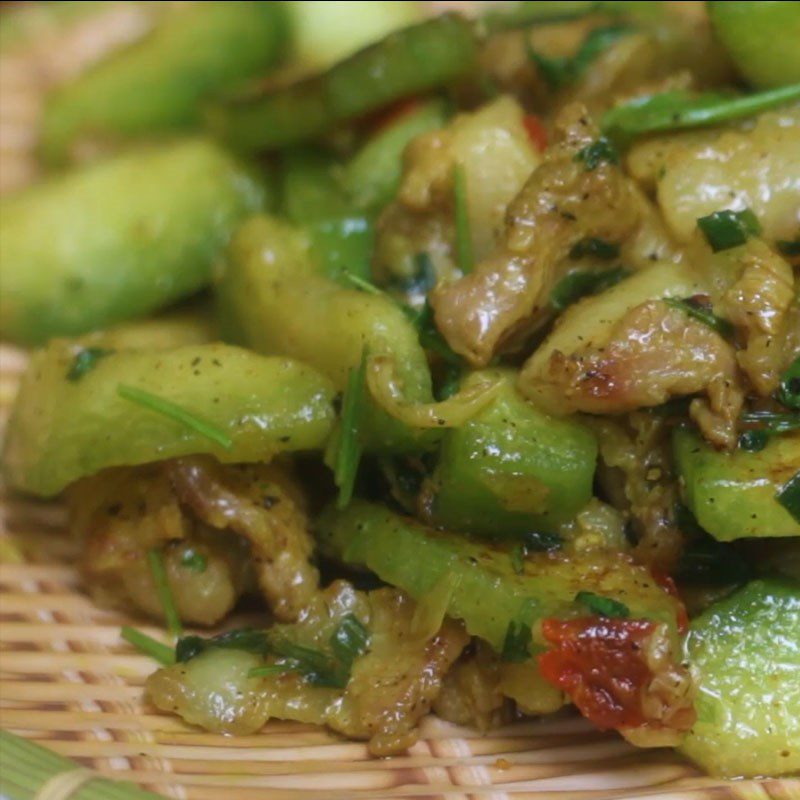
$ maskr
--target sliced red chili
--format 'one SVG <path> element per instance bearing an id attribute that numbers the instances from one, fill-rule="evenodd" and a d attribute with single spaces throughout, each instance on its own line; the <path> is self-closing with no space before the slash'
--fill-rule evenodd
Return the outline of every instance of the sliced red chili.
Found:
<path id="1" fill-rule="evenodd" d="M 642 709 L 642 695 L 653 677 L 643 651 L 657 624 L 649 620 L 594 617 L 583 617 L 569 620 L 545 619 L 542 624 L 542 635 L 555 647 L 538 657 L 541 672 L 545 679 L 568 694 L 580 712 L 602 730 L 623 727 L 638 727 L 646 722 Z"/>
<path id="2" fill-rule="evenodd" d="M 523 123 L 527 133 L 530 139 L 539 151 L 543 151 L 547 148 L 548 138 L 547 132 L 539 117 L 529 114 L 524 116 Z"/>

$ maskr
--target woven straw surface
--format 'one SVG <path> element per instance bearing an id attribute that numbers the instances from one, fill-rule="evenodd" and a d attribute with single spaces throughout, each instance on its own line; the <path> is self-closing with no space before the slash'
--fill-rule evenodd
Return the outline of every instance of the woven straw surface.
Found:
<path id="1" fill-rule="evenodd" d="M 657 798 L 664 800 L 800 800 L 800 781 L 741 782 L 726 784 L 708 779 L 667 751 L 637 751 L 615 736 L 598 734 L 575 716 L 522 723 L 484 736 L 427 718 L 420 741 L 405 755 L 386 760 L 371 759 L 362 743 L 345 741 L 317 727 L 273 721 L 258 735 L 236 738 L 217 736 L 191 728 L 149 706 L 142 696 L 142 683 L 154 665 L 119 639 L 120 625 L 133 624 L 158 637 L 160 632 L 132 619 L 94 607 L 81 591 L 59 505 L 34 502 L 3 490 L 0 500 L 3 562 L 0 573 L 0 725 L 112 777 L 135 781 L 167 797 L 189 800 L 296 800 L 394 797 L 511 800 L 604 800 L 612 798 Z M 26 358 L 20 351 L 0 347 L 0 407 L 4 421 Z M 25 563 L 12 563 L 24 554 Z"/>

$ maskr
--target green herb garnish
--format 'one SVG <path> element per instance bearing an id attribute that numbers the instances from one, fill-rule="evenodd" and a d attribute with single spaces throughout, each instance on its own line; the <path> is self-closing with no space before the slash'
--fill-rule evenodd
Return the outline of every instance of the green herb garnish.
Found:
<path id="1" fill-rule="evenodd" d="M 768 433 L 763 429 L 746 431 L 739 436 L 738 443 L 739 448 L 747 452 L 759 452 L 765 448 L 769 439 Z"/>
<path id="2" fill-rule="evenodd" d="M 182 625 L 170 586 L 163 559 L 163 555 L 159 549 L 154 548 L 149 550 L 147 554 L 148 562 L 162 610 L 164 614 L 169 632 L 178 638 L 182 633 Z"/>
<path id="3" fill-rule="evenodd" d="M 615 25 L 596 28 L 589 32 L 578 50 L 573 56 L 563 57 L 548 57 L 538 52 L 527 42 L 527 55 L 535 65 L 550 89 L 557 90 L 576 82 L 585 74 L 591 64 L 597 57 L 630 31 L 627 26 Z"/>
<path id="4" fill-rule="evenodd" d="M 529 598 L 524 601 L 520 610 L 516 617 L 509 622 L 504 639 L 501 653 L 501 657 L 504 661 L 520 663 L 531 658 L 532 633 L 532 626 L 533 618 L 537 610 L 537 602 Z"/>
<path id="5" fill-rule="evenodd" d="M 761 226 L 752 210 L 745 209 L 740 211 L 724 210 L 716 212 L 698 219 L 697 224 L 714 252 L 720 252 L 744 244 L 750 236 L 758 236 L 761 232 Z"/>
<path id="6" fill-rule="evenodd" d="M 345 270 L 340 277 L 350 283 L 356 288 L 369 294 L 377 296 L 383 296 L 394 301 L 387 293 L 371 282 L 349 271 Z"/>
<path id="7" fill-rule="evenodd" d="M 602 163 L 619 164 L 620 158 L 618 150 L 615 146 L 608 138 L 601 136 L 595 141 L 583 148 L 575 155 L 574 160 L 583 162 L 587 171 L 591 171 L 595 169 Z"/>
<path id="8" fill-rule="evenodd" d="M 682 299 L 671 297 L 664 299 L 664 303 L 673 308 L 681 310 L 688 316 L 708 326 L 724 337 L 730 337 L 733 332 L 733 326 L 729 321 L 719 317 L 707 306 L 691 298 Z"/>
<path id="9" fill-rule="evenodd" d="M 619 254 L 620 249 L 618 244 L 594 237 L 590 237 L 581 240 L 572 247 L 569 253 L 570 259 L 579 259 L 588 256 L 594 257 L 605 260 L 615 259 Z"/>
<path id="10" fill-rule="evenodd" d="M 178 405 L 145 390 L 124 384 L 118 384 L 117 393 L 120 397 L 140 405 L 179 423 L 212 441 L 224 449 L 229 450 L 233 447 L 233 442 L 226 432 L 213 423 L 198 416 Z"/>
<path id="11" fill-rule="evenodd" d="M 777 398 L 780 403 L 787 407 L 800 410 L 800 356 L 792 362 L 792 363 L 781 379 L 780 386 L 777 393 Z"/>
<path id="12" fill-rule="evenodd" d="M 362 655 L 367 651 L 370 641 L 369 632 L 353 613 L 345 615 L 342 621 L 331 636 L 330 644 L 333 653 L 340 663 L 346 667 L 349 674 L 353 662 L 358 656 Z"/>
<path id="13" fill-rule="evenodd" d="M 630 275 L 630 271 L 621 266 L 609 270 L 597 271 L 589 271 L 583 270 L 570 273 L 558 282 L 551 292 L 550 299 L 551 307 L 557 311 L 561 311 L 585 296 L 597 294 L 617 284 Z"/>
<path id="14" fill-rule="evenodd" d="M 175 649 L 175 659 L 180 663 L 186 662 L 211 649 L 225 649 L 238 650 L 263 656 L 270 652 L 268 636 L 264 630 L 249 628 L 241 628 L 206 638 L 194 635 L 186 636 L 179 639 Z"/>
<path id="15" fill-rule="evenodd" d="M 613 618 L 626 618 L 630 616 L 630 609 L 624 604 L 614 599 L 598 595 L 592 592 L 584 591 L 580 591 L 574 597 L 575 602 L 582 604 L 593 613 L 601 616 Z"/>
<path id="16" fill-rule="evenodd" d="M 507 629 L 503 644 L 501 656 L 502 660 L 509 662 L 523 662 L 527 660 L 531 657 L 530 648 L 532 640 L 532 636 L 531 625 L 521 621 L 511 620 Z"/>
<path id="17" fill-rule="evenodd" d="M 297 663 L 289 660 L 286 660 L 272 664 L 251 668 L 248 673 L 248 677 L 252 678 L 257 677 L 265 677 L 277 675 L 283 675 L 298 671 L 298 667 Z"/>
<path id="18" fill-rule="evenodd" d="M 349 679 L 349 671 L 339 662 L 319 650 L 292 642 L 287 639 L 277 639 L 271 643 L 271 652 L 281 658 L 305 679 L 311 685 L 330 688 L 345 688 Z"/>
<path id="19" fill-rule="evenodd" d="M 602 130 L 617 141 L 625 141 L 639 135 L 654 132 L 713 125 L 733 119 L 752 116 L 770 108 L 800 99 L 800 84 L 794 84 L 762 92 L 741 96 L 731 96 L 714 92 L 695 94 L 682 90 L 670 91 L 631 100 L 606 112 L 602 119 Z"/>
<path id="20" fill-rule="evenodd" d="M 67 372 L 66 376 L 68 381 L 77 382 L 82 378 L 96 366 L 98 361 L 102 358 L 112 354 L 114 350 L 96 347 L 90 347 L 81 350 L 75 355 Z"/>
<path id="21" fill-rule="evenodd" d="M 120 633 L 122 639 L 126 641 L 143 654 L 148 656 L 165 666 L 171 665 L 175 663 L 175 653 L 171 647 L 130 626 L 123 626 Z"/>
<path id="22" fill-rule="evenodd" d="M 462 165 L 458 164 L 454 167 L 453 178 L 454 206 L 455 212 L 456 260 L 459 268 L 464 275 L 472 271 L 474 264 L 474 258 L 469 216 L 467 185 L 467 178 L 466 173 Z"/>
<path id="23" fill-rule="evenodd" d="M 787 510 L 794 519 L 800 522 L 800 470 L 777 492 L 776 497 L 777 501 Z"/>
<path id="24" fill-rule="evenodd" d="M 775 243 L 777 248 L 782 255 L 789 257 L 793 257 L 800 256 L 800 236 L 794 240 L 779 240 Z"/>
<path id="25" fill-rule="evenodd" d="M 201 553 L 189 547 L 182 555 L 180 562 L 182 566 L 191 571 L 197 573 L 204 573 L 208 565 L 207 558 Z"/>
<path id="26" fill-rule="evenodd" d="M 523 535 L 523 542 L 524 546 L 528 552 L 548 552 L 559 549 L 563 546 L 563 539 L 558 534 L 538 531 L 531 531 Z"/>
<path id="27" fill-rule="evenodd" d="M 337 508 L 346 508 L 352 498 L 354 485 L 362 453 L 361 436 L 364 416 L 366 409 L 366 375 L 368 352 L 366 346 L 363 350 L 359 366 L 350 370 L 343 398 L 338 441 L 336 447 L 334 462 L 334 479 L 339 491 L 337 499 Z"/>
<path id="28" fill-rule="evenodd" d="M 509 553 L 512 568 L 516 575 L 522 574 L 524 571 L 525 558 L 527 554 L 527 550 L 523 544 L 516 544 L 511 549 Z"/>

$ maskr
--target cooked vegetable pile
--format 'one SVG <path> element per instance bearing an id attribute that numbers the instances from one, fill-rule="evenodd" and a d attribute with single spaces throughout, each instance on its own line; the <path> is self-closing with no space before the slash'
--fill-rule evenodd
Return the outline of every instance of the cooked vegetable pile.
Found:
<path id="1" fill-rule="evenodd" d="M 122 637 L 161 663 L 146 685 L 152 704 L 209 730 L 249 735 L 273 718 L 322 723 L 385 756 L 409 748 L 426 713 L 482 729 L 572 705 L 600 729 L 617 731 L 637 746 L 675 746 L 709 772 L 731 777 L 800 773 L 800 85 L 800 2 L 714 2 L 683 9 L 656 2 L 515 3 L 469 18 L 452 13 L 423 19 L 416 3 L 115 3 L 39 4 L 2 17 L 2 55 L 32 64 L 45 57 L 36 42 L 69 40 L 127 10 L 142 23 L 132 40 L 95 43 L 96 52 L 42 81 L 37 181 L 4 197 L 0 209 L 0 336 L 34 350 L 7 431 L 3 465 L 13 488 L 42 497 L 64 496 L 81 549 L 84 584 L 98 602 L 165 621 L 174 647 L 127 628 Z M 241 602 L 263 608 L 263 626 L 208 634 Z"/>

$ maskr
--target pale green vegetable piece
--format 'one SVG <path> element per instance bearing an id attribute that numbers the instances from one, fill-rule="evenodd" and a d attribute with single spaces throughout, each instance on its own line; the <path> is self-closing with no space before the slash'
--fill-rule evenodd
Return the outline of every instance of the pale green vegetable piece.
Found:
<path id="1" fill-rule="evenodd" d="M 789 581 L 759 580 L 751 583 L 728 598 L 713 605 L 692 623 L 685 647 L 686 656 L 699 685 L 696 707 L 698 719 L 681 748 L 686 755 L 713 774 L 731 778 L 738 777 L 775 776 L 800 772 L 800 605 L 800 585 Z"/>
<path id="2" fill-rule="evenodd" d="M 157 19 L 154 29 L 141 39 L 100 62 L 54 93 L 47 101 L 42 123 L 41 151 L 46 160 L 59 164 L 98 144 L 105 147 L 129 140 L 198 127 L 203 103 L 267 71 L 284 53 L 288 35 L 283 4 L 274 2 L 202 2 L 172 9 Z"/>
<path id="3" fill-rule="evenodd" d="M 682 498 L 703 528 L 720 542 L 749 537 L 785 537 L 800 536 L 800 523 L 776 500 L 776 494 L 800 469 L 800 433 L 790 433 L 773 437 L 762 451 L 750 452 L 739 449 L 732 453 L 720 452 L 688 430 L 678 429 L 673 435 L 673 452 L 680 477 Z"/>
<path id="4" fill-rule="evenodd" d="M 44 342 L 51 336 L 78 334 L 155 311 L 204 287 L 210 280 L 212 267 L 240 219 L 264 207 L 267 195 L 260 181 L 216 145 L 199 139 L 146 148 L 55 177 L 4 200 L 0 206 L 0 336 L 27 344 Z"/>
<path id="5" fill-rule="evenodd" d="M 279 453 L 322 449 L 334 422 L 333 387 L 327 379 L 311 368 L 287 358 L 267 358 L 242 349 L 221 344 L 194 345 L 165 350 L 128 350 L 102 354 L 80 377 L 68 377 L 83 346 L 61 339 L 35 355 L 23 379 L 9 424 L 3 461 L 9 483 L 17 489 L 43 496 L 53 496 L 75 480 L 113 466 L 130 466 L 185 455 L 209 452 L 226 463 L 266 461 Z M 119 395 L 120 384 L 142 390 L 179 407 L 224 433 L 233 446 L 226 449 L 190 427 Z"/>
<path id="6" fill-rule="evenodd" d="M 727 49 L 741 74 L 753 85 L 759 88 L 782 86 L 800 81 L 800 2 L 781 0 L 726 0 L 707 3 L 710 19 L 715 33 Z"/>

